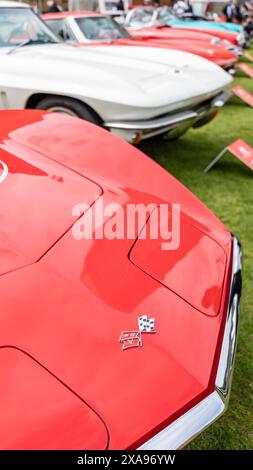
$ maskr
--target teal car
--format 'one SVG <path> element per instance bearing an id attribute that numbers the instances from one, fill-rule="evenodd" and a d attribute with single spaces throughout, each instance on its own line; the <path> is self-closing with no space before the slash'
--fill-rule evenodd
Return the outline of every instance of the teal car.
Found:
<path id="1" fill-rule="evenodd" d="M 169 23 L 169 24 L 174 27 L 179 28 L 191 28 L 204 30 L 224 30 L 235 33 L 240 33 L 243 31 L 243 27 L 241 25 L 233 23 L 219 22 L 214 21 L 192 20 L 187 19 L 183 20 L 182 20 L 175 18 L 176 19 Z"/>
<path id="2" fill-rule="evenodd" d="M 170 26 L 182 29 L 182 28 L 206 30 L 223 30 L 234 33 L 243 33 L 243 28 L 241 25 L 233 23 L 220 22 L 204 20 L 194 20 L 190 18 L 182 19 L 175 15 L 169 7 L 165 6 L 159 8 L 147 7 L 138 7 L 131 10 L 128 14 L 126 20 L 126 26 L 140 28 L 158 26 Z"/>

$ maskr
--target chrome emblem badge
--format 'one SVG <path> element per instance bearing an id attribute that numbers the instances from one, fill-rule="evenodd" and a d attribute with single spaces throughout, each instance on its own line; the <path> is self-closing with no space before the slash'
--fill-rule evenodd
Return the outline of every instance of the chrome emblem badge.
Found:
<path id="1" fill-rule="evenodd" d="M 156 333 L 155 328 L 155 319 L 153 318 L 148 319 L 147 315 L 143 315 L 138 317 L 138 330 L 136 331 L 123 331 L 120 336 L 119 341 L 122 345 L 122 350 L 124 350 L 136 347 L 141 347 L 142 345 L 142 334 L 145 333 Z"/>
<path id="2" fill-rule="evenodd" d="M 0 183 L 2 183 L 6 178 L 8 174 L 8 168 L 6 164 L 0 160 Z"/>

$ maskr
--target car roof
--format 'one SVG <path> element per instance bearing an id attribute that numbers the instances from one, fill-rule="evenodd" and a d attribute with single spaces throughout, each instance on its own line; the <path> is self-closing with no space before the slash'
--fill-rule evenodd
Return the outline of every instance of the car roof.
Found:
<path id="1" fill-rule="evenodd" d="M 0 8 L 4 8 L 8 7 L 9 8 L 31 8 L 29 7 L 31 6 L 26 3 L 11 1 L 3 1 L 1 0 L 0 3 Z"/>
<path id="2" fill-rule="evenodd" d="M 48 13 L 42 15 L 40 16 L 44 19 L 63 19 L 67 17 L 74 17 L 99 16 L 105 16 L 97 12 L 87 11 L 62 11 L 64 12 Z"/>

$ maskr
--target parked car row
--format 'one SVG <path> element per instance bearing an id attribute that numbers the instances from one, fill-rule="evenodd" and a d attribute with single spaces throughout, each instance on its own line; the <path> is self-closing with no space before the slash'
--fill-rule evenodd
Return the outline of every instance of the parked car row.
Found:
<path id="1" fill-rule="evenodd" d="M 59 39 L 33 11 L 27 4 L 1 2 L 0 31 L 1 59 L 1 107 L 6 108 L 31 108 L 62 112 L 83 118 L 102 126 L 128 141 L 137 143 L 146 138 L 161 134 L 174 138 L 180 136 L 190 127 L 198 127 L 210 121 L 228 98 L 225 88 L 232 80 L 231 76 L 214 63 L 222 59 L 224 68 L 233 68 L 237 57 L 228 50 L 216 48 L 219 53 L 210 48 L 207 52 L 213 60 L 206 60 L 198 55 L 174 49 L 169 49 L 158 44 L 152 47 L 153 43 L 143 40 L 132 46 L 132 41 L 124 30 L 104 16 L 71 17 L 78 37 L 78 25 L 82 24 L 90 43 L 85 48 L 74 44 L 62 44 Z M 106 40 L 102 45 L 100 37 L 110 34 L 121 36 L 119 42 L 114 40 L 111 48 Z M 91 48 L 91 41 L 97 44 Z M 101 33 L 93 32 L 100 28 Z"/>
<path id="2" fill-rule="evenodd" d="M 154 31 L 146 28 L 139 30 L 133 34 L 129 32 L 112 19 L 106 16 L 97 13 L 87 12 L 61 12 L 56 14 L 45 14 L 42 18 L 55 33 L 66 41 L 75 42 L 80 45 L 89 45 L 93 44 L 100 45 L 118 46 L 120 45 L 140 47 L 147 47 L 180 50 L 198 55 L 207 59 L 215 63 L 231 73 L 234 72 L 235 65 L 241 52 L 240 48 L 223 43 L 216 38 L 212 38 L 207 34 L 195 32 L 189 32 L 166 27 L 162 29 L 155 28 Z"/>
<path id="3" fill-rule="evenodd" d="M 242 43 L 239 29 L 228 43 L 222 36 L 153 24 L 153 19 L 160 11 L 134 9 L 127 19 L 128 30 L 107 16 L 89 12 L 62 13 L 40 17 L 25 3 L 0 1 L 0 109 L 0 311 L 1 327 L 0 370 L 2 386 L 0 393 L 0 449 L 180 449 L 220 416 L 226 408 L 230 390 L 236 343 L 241 286 L 241 243 L 196 197 L 158 165 L 124 140 L 133 143 L 158 135 L 174 140 L 191 128 L 202 126 L 211 121 L 230 96 L 227 86 L 232 82 Z M 180 240 L 173 251 L 162 250 L 162 234 L 152 240 L 142 236 L 151 224 L 151 213 L 131 238 L 111 236 L 110 240 L 100 235 L 111 215 L 99 220 L 99 226 L 91 226 L 92 239 L 82 238 L 92 216 L 96 216 L 102 199 L 126 217 L 129 204 L 167 208 L 171 216 L 174 203 L 180 208 Z M 134 18 L 136 13 L 152 18 L 146 27 Z"/>
<path id="4" fill-rule="evenodd" d="M 222 40 L 226 40 L 242 47 L 247 47 L 249 44 L 249 37 L 241 25 L 233 23 L 226 23 L 211 21 L 195 21 L 188 18 L 183 19 L 176 16 L 176 15 L 167 5 L 159 8 L 149 7 L 138 7 L 131 10 L 127 16 L 125 24 L 127 27 L 137 29 L 149 27 L 171 27 L 179 29 L 185 29 L 189 31 L 198 31 L 207 33 L 213 36 L 218 37 Z"/>

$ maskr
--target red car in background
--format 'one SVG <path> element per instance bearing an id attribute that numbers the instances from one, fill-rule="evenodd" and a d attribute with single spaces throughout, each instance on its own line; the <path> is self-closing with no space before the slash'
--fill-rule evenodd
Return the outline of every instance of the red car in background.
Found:
<path id="1" fill-rule="evenodd" d="M 151 6 L 137 6 L 130 10 L 126 18 L 125 27 L 131 32 L 148 28 L 181 29 L 182 33 L 186 29 L 190 32 L 196 32 L 206 34 L 213 37 L 213 36 L 222 40 L 241 47 L 245 47 L 249 44 L 244 32 L 236 32 L 214 28 L 203 28 L 199 26 L 198 21 L 192 21 L 190 25 L 187 21 L 181 21 L 183 26 L 178 25 L 176 16 L 174 23 L 172 18 L 167 20 L 166 18 L 169 11 L 169 17 L 171 17 L 171 11 L 166 6 L 156 9 Z M 212 22 L 203 22 L 206 24 Z"/>
<path id="2" fill-rule="evenodd" d="M 154 27 L 150 27 L 140 28 L 136 29 L 131 27 L 127 28 L 132 37 L 138 38 L 143 37 L 145 38 L 168 39 L 176 38 L 180 40 L 186 40 L 193 41 L 191 40 L 206 41 L 211 41 L 211 44 L 219 44 L 235 53 L 241 54 L 242 51 L 238 44 L 237 40 L 233 33 L 228 32 L 224 31 L 202 31 L 186 28 L 188 29 L 183 29 L 166 26 L 156 26 Z"/>
<path id="3" fill-rule="evenodd" d="M 93 124 L 61 114 L 52 114 L 39 111 L 1 111 L 0 116 L 1 128 L 0 151 L 0 239 L 1 253 L 0 276 L 0 305 L 1 327 L 0 370 L 1 378 L 0 401 L 0 449 L 175 449 L 183 446 L 224 413 L 228 400 L 236 345 L 238 314 L 241 291 L 241 249 L 238 241 L 210 211 L 186 188 L 157 164 L 134 147 Z M 128 204 L 171 208 L 174 203 L 181 205 L 180 241 L 173 251 L 161 251 L 162 237 L 143 237 L 143 230 L 150 227 L 151 215 L 133 237 L 101 237 L 101 229 L 110 226 L 114 215 L 108 213 L 94 225 L 91 238 L 75 238 L 74 233 L 82 233 L 99 209 L 101 199 L 127 217 Z"/>
<path id="4" fill-rule="evenodd" d="M 149 36 L 149 31 L 137 32 L 136 37 L 132 37 L 126 30 L 111 18 L 97 13 L 89 12 L 65 12 L 46 14 L 41 17 L 53 31 L 59 36 L 68 41 L 75 41 L 83 45 L 108 45 L 112 46 L 123 45 L 130 46 L 168 48 L 195 54 L 210 60 L 230 72 L 234 73 L 234 67 L 239 57 L 227 47 L 209 36 L 201 33 L 193 33 L 185 31 L 180 31 L 167 28 L 168 32 L 159 36 L 159 30 L 151 32 Z"/>

